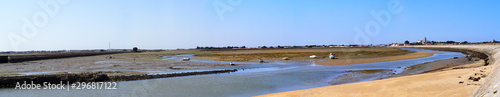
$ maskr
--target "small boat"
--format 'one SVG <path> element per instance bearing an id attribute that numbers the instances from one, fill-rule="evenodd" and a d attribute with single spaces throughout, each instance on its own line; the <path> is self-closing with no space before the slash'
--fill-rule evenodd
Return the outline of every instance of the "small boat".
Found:
<path id="1" fill-rule="evenodd" d="M 318 57 L 316 55 L 312 55 L 311 54 L 310 58 L 314 59 Z"/>
<path id="2" fill-rule="evenodd" d="M 259 58 L 259 63 L 264 63 L 264 60 L 260 59 Z"/>
<path id="3" fill-rule="evenodd" d="M 289 58 L 288 57 L 284 57 L 281 59 L 285 60 L 289 60 Z"/>
<path id="4" fill-rule="evenodd" d="M 335 55 L 330 55 L 329 58 L 332 59 L 336 59 Z"/>
<path id="5" fill-rule="evenodd" d="M 230 65 L 234 66 L 235 65 L 232 61 L 230 64 Z"/>
<path id="6" fill-rule="evenodd" d="M 182 61 L 189 61 L 191 59 L 189 58 L 182 58 Z"/>
<path id="7" fill-rule="evenodd" d="M 332 59 L 336 59 L 336 55 L 332 53 L 330 53 L 329 58 Z"/>

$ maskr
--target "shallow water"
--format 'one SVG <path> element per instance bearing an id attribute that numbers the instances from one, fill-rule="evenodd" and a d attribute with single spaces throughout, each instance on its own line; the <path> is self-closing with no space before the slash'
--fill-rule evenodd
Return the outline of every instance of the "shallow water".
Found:
<path id="1" fill-rule="evenodd" d="M 145 80 L 118 82 L 117 90 L 31 90 L 0 89 L 0 96 L 156 96 L 179 97 L 216 97 L 239 96 L 254 96 L 264 94 L 311 88 L 325 86 L 329 86 L 329 82 L 338 76 L 343 74 L 347 74 L 346 70 L 361 70 L 388 69 L 398 71 L 394 73 L 401 73 L 406 67 L 422 63 L 464 56 L 463 54 L 456 52 L 450 52 L 427 50 L 407 48 L 400 48 L 402 49 L 420 52 L 440 52 L 444 54 L 436 54 L 430 57 L 415 59 L 385 62 L 361 64 L 334 66 L 327 66 L 315 65 L 314 62 L 275 62 L 260 64 L 262 63 L 242 62 L 235 62 L 235 64 L 246 64 L 244 65 L 207 69 L 175 71 L 153 71 L 157 73 L 170 73 L 175 72 L 198 71 L 218 69 L 240 69 L 239 71 L 232 73 L 207 75 L 180 77 Z M 164 60 L 179 60 L 185 57 L 191 57 L 194 55 L 179 55 L 177 56 L 167 56 Z M 196 62 L 221 63 L 229 63 L 229 62 L 206 60 L 199 60 L 193 59 L 189 61 Z M 364 78 L 360 81 L 367 81 L 385 77 L 389 75 L 382 75 L 378 76 L 372 76 L 368 78 Z M 389 73 L 393 71 L 385 71 L 381 73 Z M 239 68 L 247 68 L 244 70 Z"/>

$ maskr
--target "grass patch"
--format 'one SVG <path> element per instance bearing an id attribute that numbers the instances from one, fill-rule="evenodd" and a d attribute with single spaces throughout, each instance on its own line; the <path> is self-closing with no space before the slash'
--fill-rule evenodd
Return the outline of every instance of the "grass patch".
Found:
<path id="1" fill-rule="evenodd" d="M 19 75 L 23 75 L 21 74 L 0 74 L 0 76 L 10 76 Z"/>
<path id="2" fill-rule="evenodd" d="M 329 53 L 335 53 L 337 56 L 337 58 L 350 58 L 354 59 L 359 58 L 367 58 L 380 57 L 389 56 L 402 55 L 410 53 L 413 53 L 413 51 L 408 51 L 395 48 L 323 48 L 321 49 L 282 49 L 260 50 L 255 50 L 233 51 L 216 51 L 208 53 L 200 53 L 195 55 L 197 59 L 208 59 L 220 61 L 245 61 L 256 60 L 260 58 L 264 60 L 280 60 L 284 57 L 288 57 L 293 60 L 308 60 L 310 55 L 316 55 L 320 58 L 325 58 L 329 56 Z"/>

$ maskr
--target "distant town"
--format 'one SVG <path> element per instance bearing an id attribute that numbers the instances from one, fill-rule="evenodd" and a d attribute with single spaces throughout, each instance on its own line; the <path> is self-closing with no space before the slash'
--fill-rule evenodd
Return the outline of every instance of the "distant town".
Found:
<path id="1" fill-rule="evenodd" d="M 475 45 L 481 44 L 485 44 L 496 45 L 500 43 L 500 41 L 492 40 L 494 41 L 475 42 L 471 42 L 465 41 L 461 42 L 453 41 L 428 41 L 426 37 L 425 36 L 423 40 L 411 41 L 407 40 L 403 43 L 399 43 L 383 44 L 379 44 L 373 45 L 375 44 L 365 45 L 352 44 L 344 45 L 346 44 L 338 45 L 315 45 L 295 46 L 283 46 L 277 45 L 279 46 L 260 46 L 256 47 L 236 46 L 219 47 L 207 46 L 199 46 L 195 48 L 197 49 L 210 50 L 218 50 L 237 49 L 287 49 L 306 48 L 350 48 L 369 47 L 382 47 L 401 46 L 421 45 L 466 45 L 477 44 Z"/>
<path id="2" fill-rule="evenodd" d="M 422 45 L 480 45 L 478 44 L 487 45 L 496 45 L 500 44 L 500 41 L 493 40 L 491 41 L 477 42 L 461 41 L 463 42 L 453 41 L 430 41 L 425 37 L 424 36 L 423 40 L 412 41 L 406 40 L 406 41 L 402 43 L 394 42 L 396 43 L 386 44 L 372 44 L 368 45 L 350 44 L 332 45 L 334 44 L 326 45 L 313 45 L 295 46 L 297 45 L 291 46 L 283 46 L 279 45 L 275 46 L 259 46 L 255 47 L 237 46 L 213 47 L 215 46 L 197 46 L 196 48 L 178 49 L 174 49 L 177 50 L 190 50 L 194 49 L 205 50 L 235 50 L 242 49 L 240 50 L 249 49 L 288 49 L 309 48 L 351 48 L 372 47 L 388 47 L 401 46 Z M 120 51 L 124 52 L 125 51 L 133 51 L 134 49 L 130 48 L 132 49 L 103 49 L 81 50 L 41 50 L 35 51 L 37 50 L 27 51 L 6 51 L 0 52 L 0 54 L 13 54 L 34 53 L 49 53 L 70 52 L 96 52 L 113 51 L 115 52 Z M 149 52 L 154 51 L 152 52 L 157 51 L 172 50 L 173 49 L 139 49 L 142 51 L 147 51 Z"/>

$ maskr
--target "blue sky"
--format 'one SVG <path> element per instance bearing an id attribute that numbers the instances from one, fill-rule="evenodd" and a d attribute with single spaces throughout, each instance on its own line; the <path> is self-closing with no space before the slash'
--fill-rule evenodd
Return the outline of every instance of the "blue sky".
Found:
<path id="1" fill-rule="evenodd" d="M 101 49 L 107 49 L 109 41 L 113 49 L 129 49 L 135 46 L 146 49 L 161 49 L 192 48 L 198 46 L 245 46 L 250 47 L 262 46 L 328 44 L 384 44 L 408 40 L 413 41 L 421 40 L 426 36 L 428 40 L 443 41 L 449 40 L 474 42 L 500 40 L 499 34 L 500 30 L 500 9 L 498 0 L 366 0 L 362 1 L 354 0 L 74 0 L 66 3 L 56 0 L 0 0 L 0 51 L 37 50 Z M 390 21 L 383 27 L 372 15 L 372 11 L 376 12 L 389 11 L 388 5 L 394 4 L 394 2 L 399 2 L 398 8 L 403 8 L 398 14 L 390 13 Z M 56 4 L 60 8 L 48 7 L 56 14 L 45 11 L 43 3 Z M 36 33 L 27 27 L 23 19 L 33 23 Z M 368 27 L 369 31 L 378 31 L 378 33 L 369 33 L 365 31 L 365 26 L 371 24 L 379 25 L 378 29 L 372 25 Z M 359 38 L 359 33 L 353 29 L 359 28 L 366 37 Z M 221 14 L 216 11 L 228 9 L 232 9 Z M 33 16 L 37 16 L 38 21 L 33 20 Z M 388 19 L 383 15 L 384 20 Z"/>

